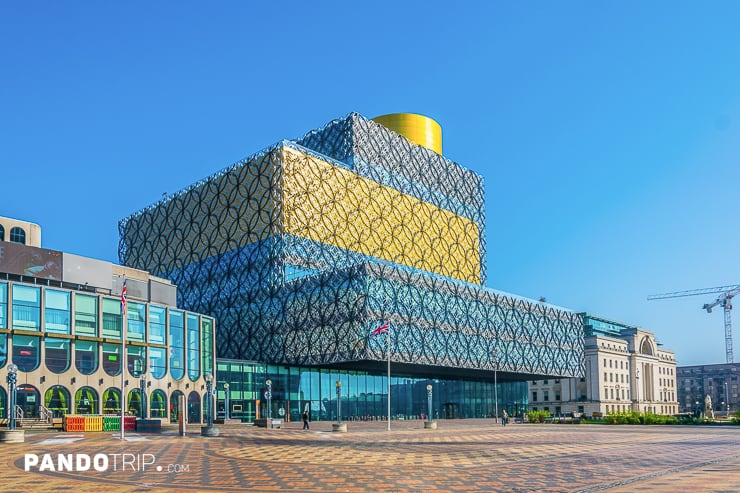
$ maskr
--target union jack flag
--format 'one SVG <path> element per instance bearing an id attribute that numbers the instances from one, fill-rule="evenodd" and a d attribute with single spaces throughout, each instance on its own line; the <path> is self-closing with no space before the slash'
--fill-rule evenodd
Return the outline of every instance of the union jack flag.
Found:
<path id="1" fill-rule="evenodd" d="M 121 295 L 121 315 L 125 315 L 126 314 L 127 304 L 127 291 L 126 278 L 124 277 Z"/>
<path id="2" fill-rule="evenodd" d="M 370 332 L 370 336 L 372 337 L 383 334 L 389 333 L 390 325 L 388 322 L 382 322 L 381 324 Z"/>

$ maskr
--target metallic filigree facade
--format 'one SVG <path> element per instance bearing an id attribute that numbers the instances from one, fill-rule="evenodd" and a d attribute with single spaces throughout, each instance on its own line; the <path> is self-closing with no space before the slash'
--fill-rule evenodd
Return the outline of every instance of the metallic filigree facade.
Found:
<path id="1" fill-rule="evenodd" d="M 285 364 L 371 366 L 386 359 L 385 338 L 368 339 L 368 332 L 381 320 L 390 320 L 393 328 L 391 360 L 408 365 L 407 369 L 437 367 L 449 372 L 501 370 L 519 374 L 576 376 L 582 373 L 582 319 L 573 312 L 485 288 L 483 186 L 480 176 L 354 113 L 294 141 L 285 141 L 233 165 L 120 222 L 120 262 L 168 278 L 178 285 L 181 306 L 216 316 L 219 329 L 218 356 Z"/>

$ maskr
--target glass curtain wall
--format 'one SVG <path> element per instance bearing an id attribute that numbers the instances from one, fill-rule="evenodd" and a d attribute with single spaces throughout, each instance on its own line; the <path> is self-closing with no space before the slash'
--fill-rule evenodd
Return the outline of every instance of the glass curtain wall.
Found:
<path id="1" fill-rule="evenodd" d="M 298 422 L 304 409 L 309 410 L 312 420 L 337 420 L 336 381 L 341 382 L 341 404 L 342 420 L 385 420 L 387 413 L 387 376 L 355 371 L 276 366 L 234 361 L 217 361 L 218 410 L 225 408 L 224 383 L 229 382 L 230 417 L 248 422 L 266 414 L 264 396 L 268 377 L 272 382 L 271 416 Z M 499 414 L 505 409 L 510 416 L 518 416 L 527 411 L 527 382 L 499 382 L 497 390 L 492 382 L 391 376 L 391 420 L 426 419 L 428 412 L 426 385 L 433 385 L 433 419 L 490 418 L 495 416 L 497 397 Z"/>

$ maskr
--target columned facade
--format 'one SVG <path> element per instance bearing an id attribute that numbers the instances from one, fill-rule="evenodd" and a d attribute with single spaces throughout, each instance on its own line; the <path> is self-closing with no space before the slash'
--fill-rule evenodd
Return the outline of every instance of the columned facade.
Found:
<path id="1" fill-rule="evenodd" d="M 569 415 L 574 413 L 591 417 L 600 417 L 607 414 L 634 411 L 670 415 L 678 413 L 678 404 L 676 392 L 676 362 L 673 352 L 662 349 L 651 332 L 617 322 L 583 314 L 585 331 L 585 377 L 577 378 L 532 380 L 529 385 L 530 408 L 534 409 L 547 410 L 556 415 Z"/>

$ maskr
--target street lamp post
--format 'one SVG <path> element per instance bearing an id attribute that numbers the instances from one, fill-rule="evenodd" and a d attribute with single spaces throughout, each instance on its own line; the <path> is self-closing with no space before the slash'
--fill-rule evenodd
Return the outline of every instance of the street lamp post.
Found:
<path id="1" fill-rule="evenodd" d="M 336 390 L 337 404 L 337 422 L 332 424 L 332 432 L 347 432 L 347 424 L 341 422 L 341 381 L 337 380 L 335 383 Z"/>
<path id="2" fill-rule="evenodd" d="M 230 399 L 229 390 L 230 386 L 228 382 L 226 382 L 225 384 L 224 382 L 225 398 L 225 420 L 228 421 L 230 420 L 230 416 L 229 399 Z"/>
<path id="3" fill-rule="evenodd" d="M 206 391 L 208 398 L 207 402 L 208 406 L 207 412 L 208 412 L 207 426 L 212 427 L 213 425 L 213 407 L 212 390 L 213 376 L 208 372 L 205 376 L 206 384 Z"/>
<path id="4" fill-rule="evenodd" d="M 335 383 L 336 388 L 337 404 L 337 423 L 341 425 L 341 381 L 337 380 Z"/>
<path id="5" fill-rule="evenodd" d="M 271 388 L 272 386 L 272 382 L 269 378 L 265 382 L 267 389 L 265 393 L 265 397 L 267 401 L 267 420 L 271 422 L 271 406 L 272 392 Z M 269 426 L 272 424 L 270 423 L 267 425 Z"/>
<path id="6" fill-rule="evenodd" d="M 141 363 L 140 382 L 140 388 L 141 410 L 141 418 L 146 420 L 147 414 L 147 399 L 145 394 L 146 386 L 146 374 L 144 369 L 143 362 Z"/>
<path id="7" fill-rule="evenodd" d="M 22 429 L 16 429 L 16 415 L 17 391 L 17 376 L 18 368 L 16 364 L 10 364 L 7 369 L 7 381 L 9 394 L 7 410 L 8 414 L 8 424 L 6 429 L 0 430 L 0 443 L 23 443 L 25 440 L 25 431 Z"/>
<path id="8" fill-rule="evenodd" d="M 7 381 L 9 392 L 8 419 L 9 417 L 8 430 L 12 431 L 16 430 L 16 418 L 15 414 L 16 398 L 17 389 L 16 385 L 18 368 L 16 364 L 12 364 L 8 366 Z"/>
<path id="9" fill-rule="evenodd" d="M 726 417 L 729 417 L 730 405 L 730 397 L 728 393 L 728 384 L 726 380 L 724 383 L 725 393 L 726 413 Z"/>
<path id="10" fill-rule="evenodd" d="M 497 353 L 498 352 L 494 351 L 494 390 L 495 412 L 495 420 L 497 424 L 499 419 L 498 411 L 498 407 L 497 384 L 497 378 L 498 360 Z"/>
<path id="11" fill-rule="evenodd" d="M 431 384 L 430 384 L 426 386 L 428 402 L 428 421 L 432 421 L 432 396 L 433 388 Z"/>
<path id="12" fill-rule="evenodd" d="M 635 395 L 637 411 L 640 412 L 639 399 L 639 377 L 640 371 L 639 366 L 637 369 L 636 367 L 635 386 Z"/>
<path id="13" fill-rule="evenodd" d="M 214 378 L 211 373 L 207 373 L 203 376 L 206 382 L 207 408 L 207 416 L 206 425 L 201 427 L 201 436 L 212 437 L 218 436 L 219 430 L 213 426 L 213 412 L 214 408 L 213 395 L 213 384 Z"/>
<path id="14" fill-rule="evenodd" d="M 428 408 L 428 415 L 427 419 L 424 423 L 424 429 L 437 429 L 437 422 L 433 420 L 432 413 L 432 405 L 433 387 L 430 383 L 426 387 L 427 392 Z"/>

